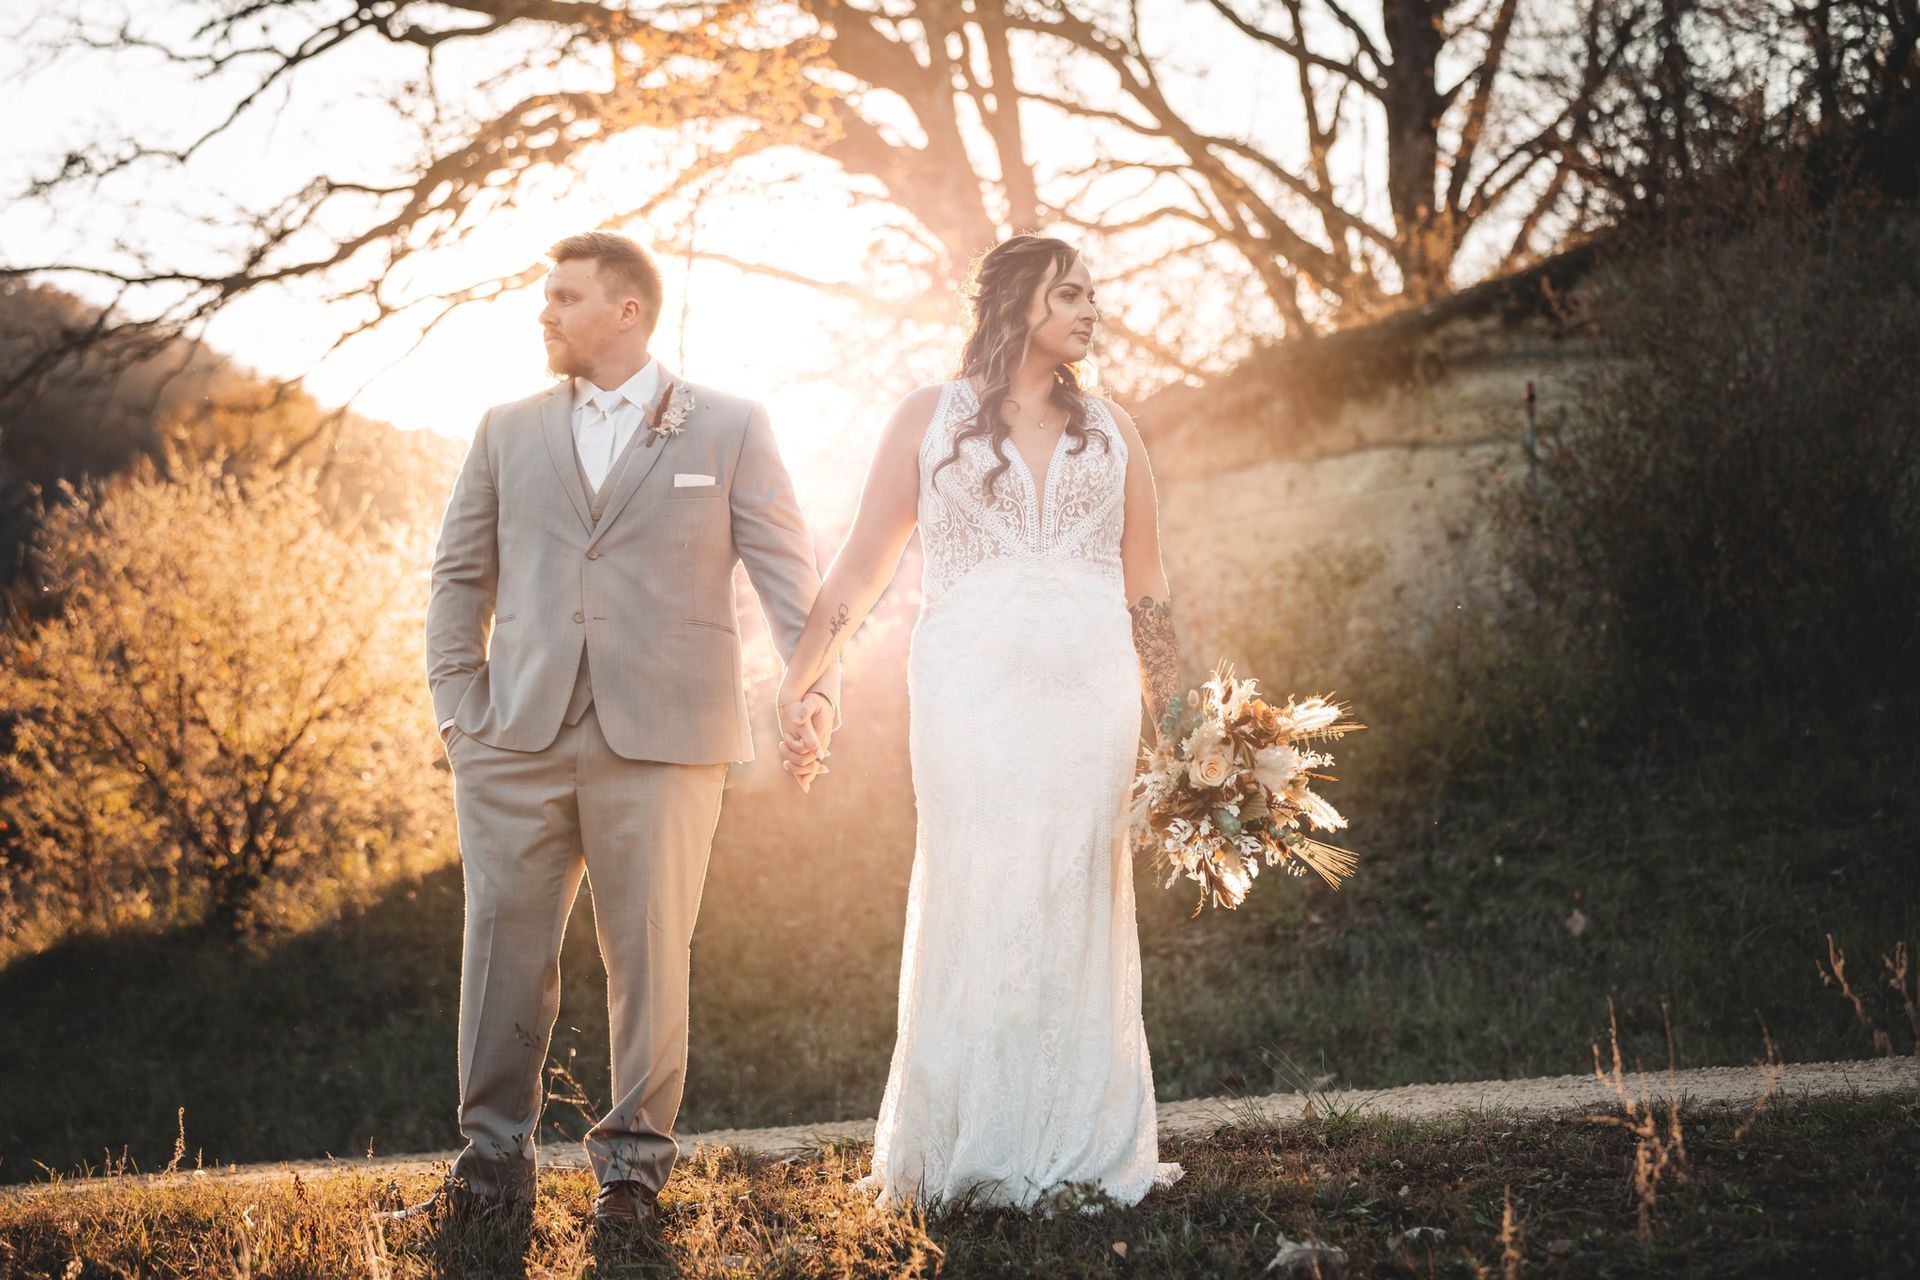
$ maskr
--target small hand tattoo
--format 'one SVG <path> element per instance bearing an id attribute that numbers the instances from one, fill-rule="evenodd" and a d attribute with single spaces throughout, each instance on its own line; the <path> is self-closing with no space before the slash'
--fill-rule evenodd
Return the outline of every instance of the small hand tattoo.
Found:
<path id="1" fill-rule="evenodd" d="M 835 614 L 828 621 L 830 641 L 837 636 L 843 628 L 847 626 L 849 619 L 849 607 L 842 603 Z"/>
<path id="2" fill-rule="evenodd" d="M 1169 601 L 1157 601 L 1144 594 L 1131 610 L 1134 640 L 1140 663 L 1143 692 L 1149 712 L 1156 726 L 1160 724 L 1169 705 L 1180 696 L 1178 650 Z"/>

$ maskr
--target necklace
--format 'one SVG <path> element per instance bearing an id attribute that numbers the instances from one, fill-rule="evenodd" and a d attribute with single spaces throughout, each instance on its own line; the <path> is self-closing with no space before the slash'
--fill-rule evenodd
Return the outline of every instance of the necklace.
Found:
<path id="1" fill-rule="evenodd" d="M 1046 418 L 1042 415 L 1037 417 L 1031 414 L 1016 400 L 1009 396 L 1004 402 L 1013 407 L 1021 416 L 1029 421 L 1038 429 L 1044 432 L 1050 430 Z M 1065 425 L 1065 418 L 1063 414 L 1061 426 Z"/>

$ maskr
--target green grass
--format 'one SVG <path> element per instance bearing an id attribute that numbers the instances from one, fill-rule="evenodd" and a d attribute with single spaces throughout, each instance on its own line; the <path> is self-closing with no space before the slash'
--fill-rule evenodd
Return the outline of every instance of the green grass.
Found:
<path id="1" fill-rule="evenodd" d="M 1686 1178 L 1661 1188 L 1648 1241 L 1640 1239 L 1629 1175 L 1631 1137 L 1584 1120 L 1521 1122 L 1490 1115 L 1437 1122 L 1360 1121 L 1227 1130 L 1170 1144 L 1162 1155 L 1185 1163 L 1187 1178 L 1135 1207 L 1092 1214 L 987 1211 L 928 1218 L 875 1212 L 852 1187 L 867 1161 L 862 1147 L 777 1160 L 704 1150 L 683 1162 L 667 1190 L 657 1238 L 597 1244 L 584 1226 L 593 1188 L 584 1170 L 545 1173 L 532 1219 L 444 1236 L 425 1224 L 373 1227 L 369 1213 L 426 1192 L 434 1176 L 350 1172 L 244 1181 L 181 1172 L 151 1180 L 129 1177 L 0 1196 L 0 1271 L 13 1276 L 85 1277 L 129 1274 L 571 1276 L 1260 1276 L 1283 1236 L 1345 1249 L 1358 1276 L 1503 1275 L 1503 1253 L 1533 1276 L 1909 1275 L 1920 1238 L 1920 1110 L 1909 1100 L 1828 1100 L 1776 1103 L 1738 1139 L 1739 1112 L 1688 1112 Z M 1503 1212 L 1510 1201 L 1515 1225 L 1503 1233 Z"/>
<path id="2" fill-rule="evenodd" d="M 1852 744 L 1841 764 L 1768 779 L 1792 753 L 1768 742 L 1731 745 L 1675 775 L 1625 767 L 1583 783 L 1428 812 L 1350 803 L 1366 862 L 1341 894 L 1285 877 L 1260 882 L 1246 908 L 1188 919 L 1192 898 L 1139 873 L 1145 1012 L 1162 1099 L 1291 1088 L 1278 1066 L 1287 1057 L 1348 1087 L 1587 1071 L 1613 997 L 1628 1057 L 1665 1064 L 1660 1001 L 1670 1001 L 1681 1067 L 1757 1061 L 1763 1017 L 1788 1062 L 1867 1055 L 1871 1044 L 1814 969 L 1829 930 L 1854 957 L 1858 985 L 1876 987 L 1877 951 L 1919 935 L 1920 753 L 1901 740 Z M 0 1181 L 28 1181 L 125 1153 L 150 1168 L 167 1160 L 183 1106 L 188 1152 L 216 1162 L 438 1150 L 456 1146 L 454 1048 L 462 885 L 449 866 L 325 926 L 242 950 L 194 933 L 164 932 L 72 941 L 0 971 Z M 871 802 L 905 784 L 904 766 L 886 732 L 849 730 L 835 750 L 835 773 L 805 807 L 787 789 L 728 798 L 695 944 L 692 1058 L 682 1130 L 872 1116 L 877 1109 L 892 1039 L 899 942 L 912 838 L 910 806 Z M 567 937 L 556 1057 L 596 1099 L 607 1091 L 605 985 L 584 893 Z M 577 1139 L 585 1122 L 557 1104 L 548 1109 L 548 1134 Z M 1369 765 L 1358 739 L 1341 785 L 1360 797 Z M 1566 924 L 1576 908 L 1588 923 L 1577 937 Z"/>

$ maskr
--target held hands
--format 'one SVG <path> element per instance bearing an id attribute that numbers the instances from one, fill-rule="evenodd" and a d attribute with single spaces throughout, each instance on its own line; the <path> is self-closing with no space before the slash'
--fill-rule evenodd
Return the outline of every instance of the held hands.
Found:
<path id="1" fill-rule="evenodd" d="M 834 713 L 830 701 L 821 693 L 811 692 L 796 701 L 780 701 L 778 710 L 781 736 L 782 767 L 793 776 L 803 792 L 809 792 L 814 777 L 830 771 L 825 762 L 830 755 L 829 746 L 833 729 Z"/>

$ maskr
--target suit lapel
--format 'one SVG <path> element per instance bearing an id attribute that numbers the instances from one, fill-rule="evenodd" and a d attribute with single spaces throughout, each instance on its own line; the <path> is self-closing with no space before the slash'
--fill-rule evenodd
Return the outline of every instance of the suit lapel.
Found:
<path id="1" fill-rule="evenodd" d="M 671 439 L 661 439 L 651 443 L 645 438 L 661 397 L 683 385 L 678 377 L 662 365 L 660 369 L 659 391 L 653 404 L 649 408 L 632 444 L 632 455 L 628 457 L 604 506 L 598 526 L 589 542 L 589 547 L 603 535 L 637 491 L 660 459 L 672 445 Z M 686 426 L 691 429 L 694 415 L 690 413 Z"/>
<path id="2" fill-rule="evenodd" d="M 587 498 L 581 484 L 571 427 L 572 381 L 568 380 L 554 389 L 541 404 L 543 434 L 548 452 L 562 485 L 586 530 L 591 533 L 594 527 Z"/>

